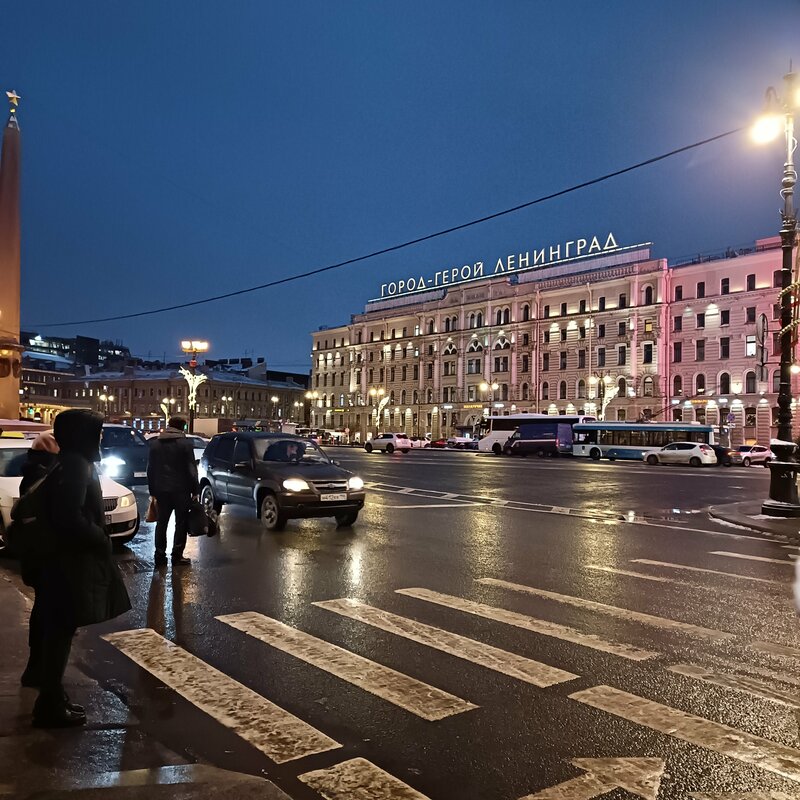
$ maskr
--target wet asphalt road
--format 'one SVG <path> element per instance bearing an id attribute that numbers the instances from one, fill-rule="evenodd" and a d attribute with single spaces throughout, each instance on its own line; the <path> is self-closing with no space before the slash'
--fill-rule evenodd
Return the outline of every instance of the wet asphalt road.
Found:
<path id="1" fill-rule="evenodd" d="M 330 520 L 293 521 L 283 533 L 264 532 L 251 509 L 224 509 L 218 538 L 189 541 L 190 569 L 152 568 L 152 526 L 145 525 L 130 549 L 120 555 L 135 609 L 127 617 L 80 635 L 78 654 L 86 668 L 125 699 L 145 726 L 173 749 L 222 767 L 269 776 L 294 798 L 361 797 L 355 790 L 311 789 L 298 776 L 340 764 L 361 757 L 420 794 L 410 794 L 398 784 L 362 797 L 515 800 L 572 780 L 554 798 L 584 798 L 613 791 L 608 762 L 573 764 L 574 759 L 652 759 L 621 767 L 630 793 L 619 790 L 611 797 L 687 798 L 692 793 L 773 791 L 800 797 L 800 748 L 795 704 L 800 705 L 800 636 L 789 593 L 793 550 L 709 520 L 703 510 L 709 505 L 767 495 L 768 471 L 759 467 L 695 469 L 567 460 L 510 460 L 456 452 L 420 452 L 387 456 L 333 448 L 330 455 L 374 485 L 354 529 L 338 531 Z M 252 742 L 247 721 L 237 723 L 219 709 L 228 693 L 243 696 L 231 678 L 300 719 L 340 746 L 303 756 L 288 743 L 289 760 L 270 758 Z M 157 678 L 98 635 L 148 627 L 219 672 L 198 677 L 196 660 L 169 662 Z M 403 618 L 404 634 L 385 630 L 313 603 L 349 598 Z M 322 640 L 322 648 L 270 628 L 281 649 L 235 628 L 253 617 L 216 618 L 253 611 Z M 350 670 L 326 645 L 331 643 L 402 674 L 372 676 L 374 685 L 359 683 L 373 668 L 364 661 L 352 668 L 351 682 L 326 670 Z M 515 674 L 511 654 L 526 657 L 525 670 L 547 669 L 553 685 L 540 686 Z M 467 644 L 444 631 L 493 646 L 494 670 Z M 587 793 L 586 770 L 595 770 L 597 794 Z M 438 720 L 410 708 L 414 697 Z M 353 769 L 364 781 L 372 778 L 358 763 Z M 418 641 L 428 635 L 446 652 Z M 207 690 L 202 703 L 194 690 L 199 683 Z M 406 675 L 425 685 L 406 685 Z"/>

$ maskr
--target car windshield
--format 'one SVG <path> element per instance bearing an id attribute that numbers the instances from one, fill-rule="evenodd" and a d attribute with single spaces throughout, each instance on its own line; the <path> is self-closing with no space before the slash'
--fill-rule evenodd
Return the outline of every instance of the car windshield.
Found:
<path id="1" fill-rule="evenodd" d="M 195 437 L 189 436 L 191 437 L 187 437 L 193 448 L 205 448 L 207 444 L 207 441 L 199 437 Z"/>
<path id="2" fill-rule="evenodd" d="M 139 432 L 131 428 L 123 427 L 118 428 L 103 428 L 101 448 L 120 447 L 147 446 L 147 442 Z"/>
<path id="3" fill-rule="evenodd" d="M 0 477 L 22 477 L 22 469 L 27 459 L 27 455 L 29 448 L 0 448 Z"/>
<path id="4" fill-rule="evenodd" d="M 256 439 L 254 443 L 257 460 L 288 463 L 309 463 L 313 464 L 330 463 L 326 455 L 314 444 L 308 441 L 286 438 L 288 439 Z"/>

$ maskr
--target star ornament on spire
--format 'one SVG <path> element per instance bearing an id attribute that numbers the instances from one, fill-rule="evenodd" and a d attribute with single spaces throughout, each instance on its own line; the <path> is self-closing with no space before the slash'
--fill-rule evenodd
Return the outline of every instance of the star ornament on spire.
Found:
<path id="1" fill-rule="evenodd" d="M 18 105 L 20 99 L 23 99 L 16 92 L 15 90 L 7 91 L 6 92 L 7 97 L 11 105 L 10 111 L 13 113 L 15 112 Z"/>

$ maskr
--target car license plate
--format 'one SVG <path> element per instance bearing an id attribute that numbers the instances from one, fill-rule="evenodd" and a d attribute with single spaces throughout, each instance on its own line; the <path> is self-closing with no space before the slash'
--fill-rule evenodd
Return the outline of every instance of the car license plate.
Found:
<path id="1" fill-rule="evenodd" d="M 147 472 L 134 472 L 134 477 L 137 478 L 143 478 L 147 476 Z"/>
<path id="2" fill-rule="evenodd" d="M 106 514 L 105 517 L 105 524 L 107 525 L 111 525 L 112 523 L 112 517 L 110 514 Z"/>
<path id="3" fill-rule="evenodd" d="M 347 493 L 330 493 L 321 495 L 321 500 L 330 502 L 333 501 L 343 501 L 347 500 Z"/>

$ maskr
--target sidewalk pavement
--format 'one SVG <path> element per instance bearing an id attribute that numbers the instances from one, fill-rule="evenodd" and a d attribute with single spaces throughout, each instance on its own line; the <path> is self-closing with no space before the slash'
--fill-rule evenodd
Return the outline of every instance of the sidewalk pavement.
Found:
<path id="1" fill-rule="evenodd" d="M 73 665 L 68 668 L 65 683 L 72 699 L 86 706 L 89 722 L 85 727 L 61 730 L 42 730 L 31 727 L 31 711 L 36 695 L 35 690 L 22 688 L 19 679 L 27 659 L 27 625 L 31 602 L 27 589 L 9 566 L 0 566 L 0 698 L 0 800 L 10 796 L 18 800 L 199 800 L 224 797 L 228 800 L 290 800 L 288 796 L 271 783 L 258 777 L 219 769 L 209 765 L 187 763 L 186 759 L 163 746 L 143 731 L 137 719 L 118 697 Z"/>
<path id="2" fill-rule="evenodd" d="M 713 506 L 709 508 L 709 514 L 712 518 L 741 527 L 745 527 L 760 532 L 767 538 L 794 544 L 800 544 L 800 518 L 779 518 L 761 514 L 761 501 L 745 501 L 735 503 Z"/>

